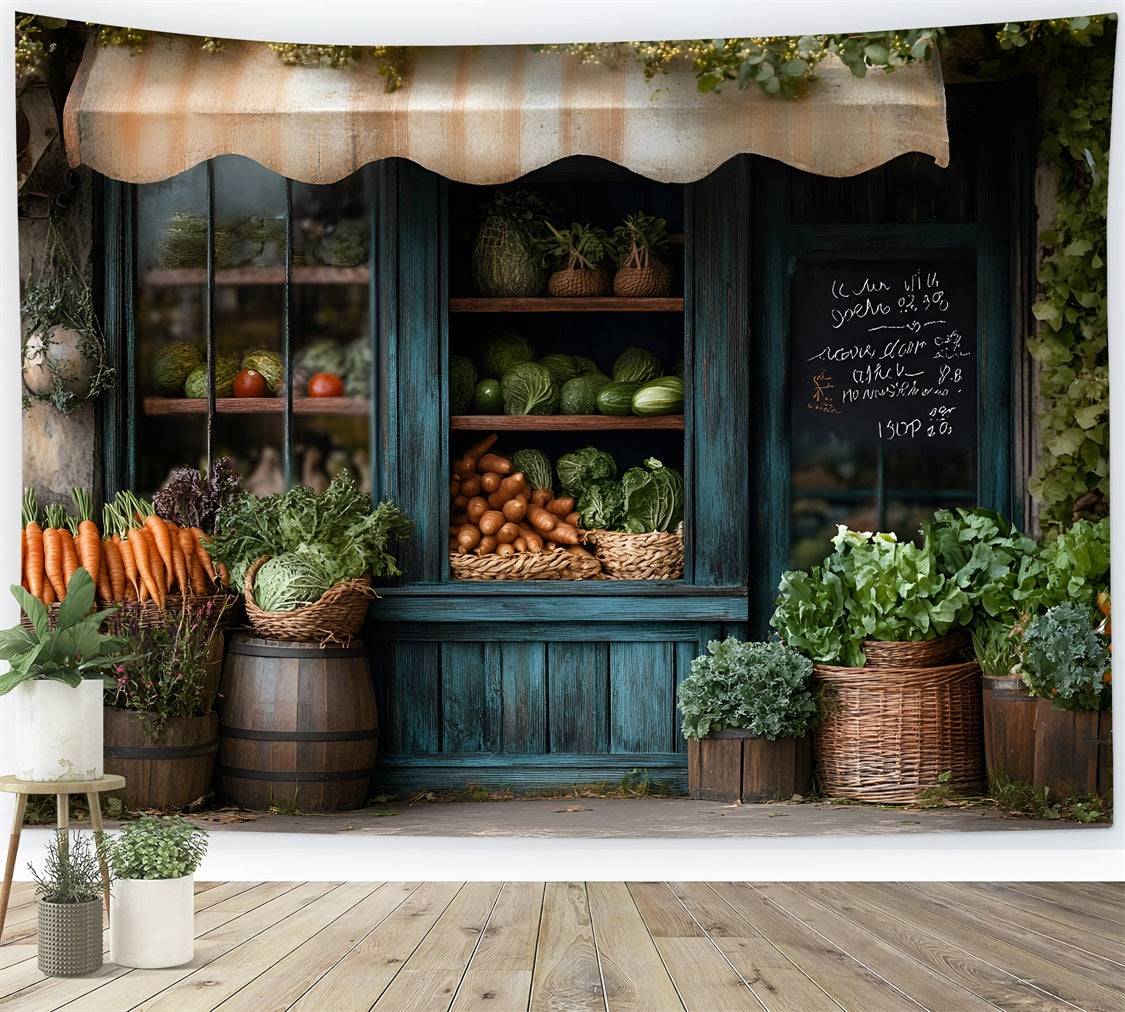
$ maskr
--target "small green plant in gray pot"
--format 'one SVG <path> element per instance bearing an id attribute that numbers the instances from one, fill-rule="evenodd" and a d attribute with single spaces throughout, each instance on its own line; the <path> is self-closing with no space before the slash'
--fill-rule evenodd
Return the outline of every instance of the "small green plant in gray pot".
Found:
<path id="1" fill-rule="evenodd" d="M 103 962 L 103 930 L 102 907 L 104 883 L 96 849 L 89 835 L 59 830 L 48 845 L 41 873 L 29 863 L 29 869 L 36 884 L 38 927 L 38 968 L 45 975 L 66 977 L 86 975 L 99 969 Z"/>
<path id="2" fill-rule="evenodd" d="M 709 653 L 693 659 L 689 675 L 678 687 L 678 704 L 682 717 L 682 731 L 688 743 L 690 797 L 702 800 L 758 802 L 806 794 L 811 786 L 811 744 L 808 734 L 816 717 L 812 661 L 796 650 L 777 642 L 746 642 L 730 637 L 707 644 Z"/>
<path id="3" fill-rule="evenodd" d="M 191 961 L 194 955 L 194 874 L 205 854 L 208 842 L 206 830 L 177 815 L 159 817 L 145 814 L 138 819 L 124 824 L 107 844 L 107 856 L 114 878 L 110 910 L 110 961 L 122 966 L 148 968 L 180 966 Z"/>

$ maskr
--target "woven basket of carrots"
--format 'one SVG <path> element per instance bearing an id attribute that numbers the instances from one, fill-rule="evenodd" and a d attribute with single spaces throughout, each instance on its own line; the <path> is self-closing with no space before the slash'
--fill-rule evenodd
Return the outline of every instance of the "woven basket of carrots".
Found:
<path id="1" fill-rule="evenodd" d="M 602 579 L 680 579 L 683 575 L 683 537 L 677 532 L 628 533 L 604 530 L 589 531 L 589 538 L 594 548 L 594 554 L 601 564 Z"/>
<path id="2" fill-rule="evenodd" d="M 32 488 L 23 492 L 22 585 L 54 614 L 76 570 L 81 567 L 93 577 L 100 606 L 136 602 L 142 622 L 158 623 L 167 609 L 179 610 L 187 604 L 229 594 L 225 567 L 212 561 L 207 548 L 208 536 L 199 529 L 180 526 L 157 515 L 151 504 L 124 490 L 104 506 L 102 528 L 92 519 L 89 493 L 77 487 L 72 492 L 76 512 L 70 514 L 61 503 L 51 503 L 41 514 Z"/>
<path id="3" fill-rule="evenodd" d="M 468 580 L 545 580 L 594 578 L 602 566 L 586 546 L 587 532 L 579 527 L 574 498 L 556 496 L 550 488 L 532 488 L 525 475 L 514 468 L 511 459 L 490 451 L 498 436 L 494 432 L 478 441 L 453 463 L 450 485 L 450 565 L 454 578 Z"/>

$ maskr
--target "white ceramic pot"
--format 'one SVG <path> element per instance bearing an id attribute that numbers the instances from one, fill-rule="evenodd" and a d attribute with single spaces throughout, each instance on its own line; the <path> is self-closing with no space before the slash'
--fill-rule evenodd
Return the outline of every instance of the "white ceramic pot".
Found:
<path id="1" fill-rule="evenodd" d="M 110 962 L 124 967 L 145 968 L 175 967 L 190 962 L 194 956 L 194 876 L 190 874 L 174 879 L 116 879 L 111 886 L 110 915 Z"/>
<path id="2" fill-rule="evenodd" d="M 100 678 L 83 680 L 77 688 L 60 681 L 49 679 L 24 681 L 12 689 L 10 694 L 19 708 L 16 730 L 15 774 L 18 779 L 30 781 L 74 781 L 98 779 L 103 775 L 103 753 L 102 682 Z"/>

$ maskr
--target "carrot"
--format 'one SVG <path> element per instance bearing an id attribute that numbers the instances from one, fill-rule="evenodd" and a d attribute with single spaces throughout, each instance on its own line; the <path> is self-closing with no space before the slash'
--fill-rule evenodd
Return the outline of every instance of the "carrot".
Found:
<path id="1" fill-rule="evenodd" d="M 498 543 L 494 535 L 487 535 L 482 537 L 480 542 L 474 550 L 474 554 L 481 556 L 493 553 Z"/>
<path id="2" fill-rule="evenodd" d="M 142 526 L 140 528 L 148 553 L 148 561 L 154 578 L 159 586 L 160 595 L 155 598 L 159 603 L 166 594 L 173 580 L 173 572 L 165 568 L 162 558 L 156 545 L 153 533 L 148 529 Z"/>
<path id="3" fill-rule="evenodd" d="M 489 510 L 480 516 L 477 522 L 478 527 L 483 535 L 494 535 L 505 523 L 505 519 L 502 513 L 497 510 Z"/>
<path id="4" fill-rule="evenodd" d="M 105 544 L 99 537 L 98 552 L 99 550 L 98 571 L 96 585 L 98 598 L 103 601 L 109 601 L 113 600 L 112 586 L 110 580 L 108 566 L 105 555 Z"/>
<path id="5" fill-rule="evenodd" d="M 496 433 L 492 433 L 481 439 L 466 450 L 464 454 L 464 459 L 470 459 L 476 463 L 492 446 L 496 441 L 498 437 Z"/>
<path id="6" fill-rule="evenodd" d="M 498 556 L 505 557 L 515 556 L 516 550 L 511 542 L 507 543 L 501 542 L 496 545 L 495 552 Z"/>
<path id="7" fill-rule="evenodd" d="M 128 532 L 127 536 L 123 539 L 122 544 L 130 543 L 132 548 L 137 570 L 141 581 L 141 587 L 138 587 L 138 597 L 143 600 L 141 588 L 154 600 L 161 609 L 164 607 L 161 586 L 153 572 L 152 561 L 143 528 L 139 527 L 132 527 Z"/>
<path id="8" fill-rule="evenodd" d="M 573 497 L 560 497 L 552 500 L 544 504 L 544 508 L 559 517 L 564 517 L 575 509 L 576 502 Z"/>
<path id="9" fill-rule="evenodd" d="M 526 515 L 534 528 L 543 533 L 547 532 L 553 529 L 560 520 L 545 509 L 535 504 L 529 504 L 527 508 Z"/>
<path id="10" fill-rule="evenodd" d="M 511 544 L 517 553 L 526 553 L 528 550 L 528 544 L 525 537 L 522 535 L 517 536 Z"/>
<path id="11" fill-rule="evenodd" d="M 585 539 L 586 532 L 581 530 L 570 524 L 560 521 L 551 529 L 544 532 L 544 537 L 548 540 L 561 545 L 573 545 L 578 544 Z"/>
<path id="12" fill-rule="evenodd" d="M 65 597 L 66 589 L 63 567 L 63 552 L 58 527 L 48 527 L 43 530 L 44 568 L 45 575 L 52 587 L 54 599 L 60 601 Z"/>
<path id="13" fill-rule="evenodd" d="M 461 493 L 471 498 L 472 497 L 481 493 L 482 489 L 482 476 L 477 473 L 462 481 L 460 488 Z"/>
<path id="14" fill-rule="evenodd" d="M 459 494 L 451 499 L 451 505 L 454 510 L 461 511 L 466 509 L 468 498 L 462 494 Z"/>
<path id="15" fill-rule="evenodd" d="M 191 531 L 199 545 L 198 557 L 204 569 L 211 581 L 217 585 L 220 583 L 220 575 L 205 545 L 212 539 L 197 527 L 191 527 Z"/>
<path id="16" fill-rule="evenodd" d="M 162 561 L 167 574 L 174 574 L 175 562 L 172 538 L 165 521 L 160 516 L 150 512 L 144 519 L 144 529 L 151 533 L 157 550 Z"/>
<path id="17" fill-rule="evenodd" d="M 20 548 L 21 554 L 20 564 L 21 584 L 24 590 L 29 590 L 27 575 L 26 559 L 27 555 L 27 537 L 25 529 L 21 529 L 21 544 Z"/>
<path id="18" fill-rule="evenodd" d="M 486 499 L 480 496 L 473 496 L 468 502 L 465 509 L 469 522 L 476 524 L 483 514 L 488 511 L 489 505 Z"/>
<path id="19" fill-rule="evenodd" d="M 43 587 L 43 595 L 42 600 L 45 605 L 55 603 L 58 599 L 54 591 L 53 585 L 49 580 L 45 579 Z"/>
<path id="20" fill-rule="evenodd" d="M 537 489 L 532 491 L 530 502 L 536 506 L 541 507 L 554 498 L 553 490 L 547 489 Z"/>
<path id="21" fill-rule="evenodd" d="M 133 545 L 129 543 L 127 539 L 122 538 L 119 533 L 114 533 L 112 540 L 120 555 L 123 567 L 128 583 L 137 598 L 140 594 L 141 584 L 133 550 Z"/>
<path id="22" fill-rule="evenodd" d="M 192 589 L 188 571 L 187 560 L 178 538 L 171 538 L 170 545 L 172 552 L 175 579 L 180 594 L 186 597 L 192 593 Z"/>
<path id="23" fill-rule="evenodd" d="M 543 539 L 541 535 L 530 527 L 526 522 L 518 524 L 521 535 L 527 544 L 527 551 L 532 554 L 540 554 L 543 549 Z"/>
<path id="24" fill-rule="evenodd" d="M 481 539 L 481 534 L 480 529 L 471 524 L 465 524 L 460 527 L 456 537 L 459 554 L 466 554 L 478 545 Z"/>
<path id="25" fill-rule="evenodd" d="M 29 592 L 35 597 L 43 601 L 43 594 L 45 578 L 44 563 L 44 531 L 36 521 L 32 520 L 24 528 L 24 539 L 26 547 L 25 567 Z"/>
<path id="26" fill-rule="evenodd" d="M 501 511 L 508 521 L 518 522 L 523 519 L 526 514 L 527 506 L 527 501 L 520 496 L 516 496 L 501 505 Z"/>
<path id="27" fill-rule="evenodd" d="M 217 575 L 216 585 L 221 588 L 230 586 L 230 575 L 228 569 L 225 564 L 220 561 L 214 563 Z"/>
<path id="28" fill-rule="evenodd" d="M 477 469 L 482 472 L 493 471 L 503 475 L 508 475 L 512 470 L 512 465 L 509 459 L 495 454 L 489 453 L 481 457 L 477 462 Z"/>
<path id="29" fill-rule="evenodd" d="M 501 484 L 501 475 L 494 471 L 488 471 L 481 474 L 481 484 L 483 492 L 494 493 L 499 489 Z"/>
<path id="30" fill-rule="evenodd" d="M 125 590 L 127 581 L 125 568 L 119 544 L 111 537 L 103 540 L 104 561 L 111 592 L 108 599 L 114 601 L 123 601 L 125 597 Z"/>
<path id="31" fill-rule="evenodd" d="M 450 478 L 450 498 L 456 497 L 460 492 L 461 479 L 455 475 Z"/>
<path id="32" fill-rule="evenodd" d="M 476 472 L 476 462 L 469 458 L 464 458 L 453 461 L 453 470 L 455 475 L 463 482 L 471 477 Z"/>
<path id="33" fill-rule="evenodd" d="M 72 575 L 80 567 L 73 535 L 69 529 L 62 526 L 59 530 L 59 541 L 62 553 L 63 580 L 68 588 Z"/>
<path id="34" fill-rule="evenodd" d="M 203 595 L 207 592 L 206 581 L 207 577 L 198 552 L 200 546 L 189 528 L 180 528 L 177 533 L 177 538 L 186 563 L 192 594 Z"/>
<path id="35" fill-rule="evenodd" d="M 101 542 L 101 535 L 96 524 L 91 517 L 91 503 L 89 494 L 83 488 L 75 487 L 71 492 L 78 511 L 78 519 L 74 535 L 74 543 L 79 565 L 89 573 L 95 585 L 99 586 L 102 553 Z"/>

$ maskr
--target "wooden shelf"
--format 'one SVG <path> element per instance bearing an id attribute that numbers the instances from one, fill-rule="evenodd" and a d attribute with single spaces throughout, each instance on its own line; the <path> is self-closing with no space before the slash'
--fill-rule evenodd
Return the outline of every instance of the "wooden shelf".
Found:
<path id="1" fill-rule="evenodd" d="M 543 430 L 547 431 L 604 430 L 684 430 L 684 418 L 683 414 L 655 416 L 556 415 L 515 416 L 497 415 L 458 415 L 450 417 L 450 429 L 479 431 L 494 430 Z"/>
<path id="2" fill-rule="evenodd" d="M 667 312 L 682 312 L 684 307 L 683 297 L 653 298 L 604 296 L 595 297 L 556 298 L 552 297 L 520 298 L 450 298 L 449 303 L 449 313 L 526 313 L 549 312 L 555 313 L 592 312 L 637 312 L 644 313 Z"/>
<path id="3" fill-rule="evenodd" d="M 369 267 L 363 266 L 346 268 L 325 266 L 305 266 L 293 268 L 293 284 L 334 285 L 365 284 L 369 281 Z M 281 286 L 285 280 L 285 270 L 281 267 L 241 267 L 215 271 L 215 285 L 238 286 L 260 285 Z M 206 271 L 202 268 L 185 268 L 173 270 L 151 270 L 142 275 L 141 284 L 147 287 L 179 287 L 202 286 L 206 285 Z"/>
<path id="4" fill-rule="evenodd" d="M 367 415 L 370 410 L 369 400 L 362 398 L 334 397 L 309 398 L 296 396 L 293 400 L 293 414 L 308 415 L 312 414 Z M 163 397 L 152 396 L 143 398 L 144 415 L 157 416 L 207 414 L 207 398 Z M 215 399 L 216 414 L 280 413 L 284 411 L 284 400 L 280 398 L 242 398 L 229 397 Z"/>

